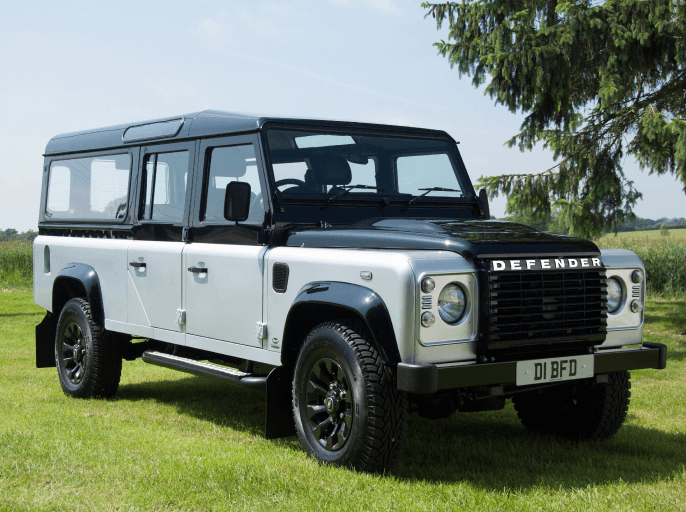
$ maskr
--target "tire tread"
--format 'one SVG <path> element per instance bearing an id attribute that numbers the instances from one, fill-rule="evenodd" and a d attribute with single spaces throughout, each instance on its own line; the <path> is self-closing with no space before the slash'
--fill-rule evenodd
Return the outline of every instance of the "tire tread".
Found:
<path id="1" fill-rule="evenodd" d="M 397 465 L 401 457 L 408 429 L 409 409 L 407 395 L 397 390 L 395 375 L 391 367 L 385 363 L 369 338 L 369 334 L 363 324 L 348 320 L 320 323 L 310 331 L 301 349 L 301 354 L 311 337 L 324 330 L 331 330 L 339 334 L 351 348 L 360 366 L 364 378 L 368 408 L 369 425 L 362 454 L 359 461 L 355 463 L 356 469 L 369 472 L 390 471 Z M 302 444 L 301 434 L 298 430 L 298 436 Z M 294 409 L 294 416 L 298 412 Z"/>
<path id="2" fill-rule="evenodd" d="M 66 303 L 63 310 L 72 305 L 80 309 L 85 315 L 91 334 L 91 341 L 93 349 L 93 355 L 91 363 L 91 372 L 90 377 L 83 388 L 74 393 L 69 393 L 70 395 L 81 398 L 113 398 L 116 394 L 120 382 L 122 367 L 122 360 L 121 347 L 111 335 L 101 326 L 94 321 L 91 307 L 88 301 L 82 298 L 73 298 Z M 57 333 L 60 330 L 58 323 Z"/>

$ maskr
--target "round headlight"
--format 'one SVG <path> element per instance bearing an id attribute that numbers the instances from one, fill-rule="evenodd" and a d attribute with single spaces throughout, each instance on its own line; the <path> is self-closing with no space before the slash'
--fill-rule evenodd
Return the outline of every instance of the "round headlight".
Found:
<path id="1" fill-rule="evenodd" d="M 607 280 L 607 305 L 609 313 L 615 313 L 620 307 L 622 303 L 623 293 L 622 287 L 620 283 L 617 278 L 612 277 Z"/>
<path id="2" fill-rule="evenodd" d="M 457 283 L 450 283 L 444 287 L 439 296 L 438 301 L 438 312 L 443 321 L 449 324 L 455 324 L 461 319 L 465 312 L 467 304 L 466 296 L 462 288 Z"/>

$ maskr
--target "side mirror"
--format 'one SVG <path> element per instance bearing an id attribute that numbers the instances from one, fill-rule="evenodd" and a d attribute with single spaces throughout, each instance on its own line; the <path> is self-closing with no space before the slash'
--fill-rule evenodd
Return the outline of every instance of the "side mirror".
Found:
<path id="1" fill-rule="evenodd" d="M 490 210 L 488 201 L 488 197 L 487 193 L 485 189 L 481 189 L 479 193 L 479 200 L 481 204 L 482 215 L 488 220 L 490 219 Z"/>
<path id="2" fill-rule="evenodd" d="M 226 220 L 239 222 L 244 221 L 248 218 L 250 206 L 251 194 L 251 188 L 249 183 L 233 181 L 229 183 L 226 189 L 224 205 L 224 216 Z"/>

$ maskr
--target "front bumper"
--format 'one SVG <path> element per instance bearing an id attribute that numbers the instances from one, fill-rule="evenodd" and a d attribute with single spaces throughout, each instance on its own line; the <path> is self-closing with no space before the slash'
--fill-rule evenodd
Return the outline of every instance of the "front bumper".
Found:
<path id="1" fill-rule="evenodd" d="M 441 390 L 493 385 L 514 385 L 516 380 L 516 361 L 511 362 L 489 363 L 453 366 L 438 366 L 431 364 L 419 364 L 399 363 L 397 369 L 397 386 L 399 390 L 417 394 L 431 394 Z M 595 352 L 594 365 L 594 374 L 600 374 L 624 370 L 651 369 L 665 369 L 667 349 L 663 344 L 645 342 L 642 347 Z"/>

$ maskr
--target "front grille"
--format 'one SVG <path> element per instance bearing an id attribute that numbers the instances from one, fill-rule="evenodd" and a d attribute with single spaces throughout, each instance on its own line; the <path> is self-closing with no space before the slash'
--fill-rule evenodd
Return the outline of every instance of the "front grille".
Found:
<path id="1" fill-rule="evenodd" d="M 488 334 L 489 348 L 502 348 L 519 345 L 546 344 L 599 344 L 605 340 L 607 327 L 606 272 L 597 269 L 580 271 L 502 272 L 489 272 L 489 305 Z"/>

